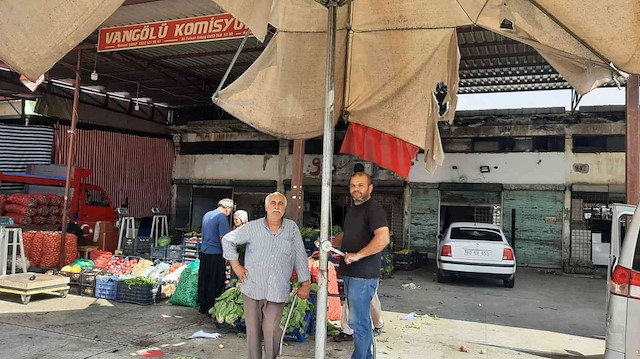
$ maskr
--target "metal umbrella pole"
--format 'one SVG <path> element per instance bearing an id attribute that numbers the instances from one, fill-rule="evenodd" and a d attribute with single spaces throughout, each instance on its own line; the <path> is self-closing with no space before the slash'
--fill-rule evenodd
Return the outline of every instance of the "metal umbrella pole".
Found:
<path id="1" fill-rule="evenodd" d="M 77 66 L 75 72 L 75 88 L 73 101 L 71 126 L 69 132 L 69 147 L 67 155 L 67 161 L 65 189 L 64 195 L 62 219 L 61 238 L 61 244 L 59 258 L 59 267 L 64 266 L 64 258 L 66 243 L 66 232 L 68 225 L 68 218 L 69 212 L 68 208 L 72 167 L 73 166 L 76 131 L 76 126 L 78 118 L 78 106 L 80 91 L 82 53 L 80 49 L 77 56 Z"/>
<path id="2" fill-rule="evenodd" d="M 331 194 L 334 141 L 334 123 L 333 123 L 335 108 L 335 65 L 336 29 L 337 9 L 340 4 L 336 0 L 322 3 L 328 8 L 328 20 L 326 70 L 325 85 L 326 83 L 323 143 L 322 181 L 321 194 L 321 207 L 320 240 L 321 244 L 318 283 L 319 287 L 318 292 L 315 351 L 315 359 L 324 359 L 327 333 L 326 329 L 328 294 L 328 252 L 322 244 L 329 241 Z"/>

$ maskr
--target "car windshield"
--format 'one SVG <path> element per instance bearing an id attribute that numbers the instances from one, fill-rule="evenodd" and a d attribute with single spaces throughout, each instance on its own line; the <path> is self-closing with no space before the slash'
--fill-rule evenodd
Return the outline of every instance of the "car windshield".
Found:
<path id="1" fill-rule="evenodd" d="M 500 233 L 496 230 L 489 229 L 487 228 L 483 229 L 473 228 L 452 228 L 450 239 L 467 240 L 494 241 L 502 241 L 502 237 Z"/>

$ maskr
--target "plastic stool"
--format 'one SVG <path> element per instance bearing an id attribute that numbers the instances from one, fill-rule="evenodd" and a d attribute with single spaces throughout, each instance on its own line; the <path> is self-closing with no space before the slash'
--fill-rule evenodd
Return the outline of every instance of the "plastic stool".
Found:
<path id="1" fill-rule="evenodd" d="M 22 265 L 23 273 L 27 272 L 25 261 L 26 257 L 24 253 L 24 248 L 22 236 L 22 228 L 12 228 L 0 227 L 0 275 L 7 275 L 7 267 L 9 252 L 8 252 L 10 245 L 12 248 L 12 266 L 10 274 L 16 274 L 17 251 L 19 246 L 20 253 L 22 260 Z"/>

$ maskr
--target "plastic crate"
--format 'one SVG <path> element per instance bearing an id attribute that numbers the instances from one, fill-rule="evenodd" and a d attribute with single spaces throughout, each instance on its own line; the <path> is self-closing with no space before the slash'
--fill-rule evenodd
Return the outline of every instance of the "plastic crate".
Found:
<path id="1" fill-rule="evenodd" d="M 168 246 L 167 251 L 166 258 L 169 260 L 173 260 L 178 261 L 182 259 L 183 255 L 183 247 L 180 245 L 170 245 L 172 246 Z"/>
<path id="2" fill-rule="evenodd" d="M 417 261 L 417 252 L 416 252 L 412 250 L 408 253 L 399 253 L 399 251 L 394 252 L 393 259 L 394 257 L 394 261 L 401 262 L 408 262 Z"/>
<path id="3" fill-rule="evenodd" d="M 117 277 L 113 276 L 108 276 L 104 277 L 96 277 L 95 294 L 95 298 L 101 298 L 111 300 L 117 300 L 117 295 L 118 283 L 119 281 Z"/>
<path id="4" fill-rule="evenodd" d="M 95 288 L 91 286 L 81 286 L 80 289 L 80 295 L 82 296 L 91 297 L 95 297 Z"/>
<path id="5" fill-rule="evenodd" d="M 157 303 L 160 299 L 161 290 L 159 286 L 155 286 L 150 284 L 129 286 L 124 283 L 124 281 L 118 282 L 117 301 L 127 303 L 142 305 L 149 305 Z"/>
<path id="6" fill-rule="evenodd" d="M 285 333 L 284 341 L 291 342 L 298 342 L 302 343 L 305 342 L 307 335 L 310 333 L 312 320 L 315 310 L 308 312 L 305 317 L 305 321 L 306 325 L 304 330 L 301 330 L 301 328 L 297 328 L 291 333 Z M 309 300 L 312 304 L 316 304 L 315 303 L 314 297 L 310 296 Z"/>
<path id="7" fill-rule="evenodd" d="M 167 256 L 167 246 L 163 246 L 165 247 L 151 247 L 150 252 L 150 257 L 154 259 L 158 258 L 159 259 L 165 259 Z"/>
<path id="8" fill-rule="evenodd" d="M 413 261 L 409 262 L 395 262 L 394 265 L 394 270 L 401 271 L 408 271 L 413 270 L 419 267 L 418 262 L 416 261 Z"/>
<path id="9" fill-rule="evenodd" d="M 95 287 L 96 278 L 99 272 L 98 271 L 90 270 L 86 270 L 81 273 L 80 282 L 81 286 L 86 286 Z"/>
<path id="10" fill-rule="evenodd" d="M 80 286 L 77 284 L 70 283 L 69 286 L 69 290 L 68 294 L 75 295 L 80 295 Z"/>
<path id="11" fill-rule="evenodd" d="M 138 256 L 146 254 L 149 254 L 151 250 L 152 244 L 151 238 L 145 237 L 139 237 L 135 238 L 127 238 L 123 239 L 122 248 L 123 254 L 128 255 L 133 255 Z"/>
<path id="12" fill-rule="evenodd" d="M 81 273 L 73 273 L 65 271 L 61 271 L 60 270 L 59 275 L 64 276 L 70 278 L 70 284 L 75 284 L 79 285 L 81 282 Z"/>

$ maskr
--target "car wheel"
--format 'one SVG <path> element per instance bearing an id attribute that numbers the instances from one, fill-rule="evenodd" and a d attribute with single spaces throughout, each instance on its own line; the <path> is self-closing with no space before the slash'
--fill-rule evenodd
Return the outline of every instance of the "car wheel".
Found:
<path id="1" fill-rule="evenodd" d="M 446 283 L 450 282 L 452 278 L 449 276 L 445 275 L 443 271 L 441 269 L 437 269 L 437 281 L 440 283 Z"/>
<path id="2" fill-rule="evenodd" d="M 510 278 L 512 279 L 507 279 L 503 280 L 503 286 L 507 288 L 514 288 L 515 282 L 515 277 Z"/>

